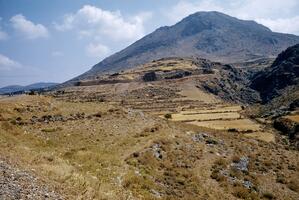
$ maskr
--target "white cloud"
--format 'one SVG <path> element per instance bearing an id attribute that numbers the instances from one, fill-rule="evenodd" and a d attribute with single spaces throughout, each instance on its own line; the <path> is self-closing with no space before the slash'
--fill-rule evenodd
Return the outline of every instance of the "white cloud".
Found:
<path id="1" fill-rule="evenodd" d="M 1 30 L 0 31 L 0 40 L 6 40 L 8 37 L 7 33 Z"/>
<path id="2" fill-rule="evenodd" d="M 13 60 L 4 55 L 0 54 L 0 70 L 3 70 L 8 71 L 13 69 L 20 68 L 22 65 L 16 61 Z"/>
<path id="3" fill-rule="evenodd" d="M 68 14 L 64 16 L 63 23 L 61 24 L 54 23 L 55 28 L 60 31 L 62 31 L 71 30 L 73 27 L 75 19 L 75 15 L 71 14 Z"/>
<path id="4" fill-rule="evenodd" d="M 298 23 L 299 15 L 298 11 L 299 7 L 299 0 L 262 0 L 264 1 L 256 0 L 245 0 L 241 1 L 231 0 L 224 1 L 212 0 L 205 0 L 193 2 L 181 0 L 171 8 L 169 12 L 165 15 L 174 23 L 189 15 L 199 11 L 216 11 L 223 12 L 230 15 L 243 19 L 250 20 L 254 20 L 267 26 L 274 31 L 288 33 L 299 34 L 299 21 Z"/>
<path id="5" fill-rule="evenodd" d="M 106 57 L 110 52 L 110 49 L 106 46 L 102 44 L 96 44 L 90 43 L 86 48 L 86 52 L 88 56 L 97 58 L 101 57 L 102 58 Z"/>
<path id="6" fill-rule="evenodd" d="M 2 30 L 1 29 L 2 29 L 0 24 L 0 41 L 1 40 L 6 40 L 8 38 L 8 34 Z M 2 19 L 0 16 L 0 21 L 1 23 Z"/>
<path id="7" fill-rule="evenodd" d="M 85 5 L 75 13 L 71 14 L 65 15 L 63 22 L 60 24 L 54 23 L 56 29 L 60 31 L 65 31 L 73 29 L 77 30 L 80 37 L 92 37 L 95 39 L 99 40 L 102 38 L 106 38 L 111 39 L 115 41 L 132 41 L 141 38 L 144 34 L 144 21 L 148 19 L 151 15 L 151 13 L 141 13 L 135 16 L 129 17 L 125 17 L 118 11 L 115 12 L 107 10 L 104 10 L 95 6 Z"/>
<path id="8" fill-rule="evenodd" d="M 54 57 L 59 57 L 63 56 L 63 53 L 59 51 L 54 51 L 50 54 Z"/>
<path id="9" fill-rule="evenodd" d="M 35 24 L 29 20 L 26 19 L 22 14 L 18 14 L 18 15 L 13 16 L 10 20 L 15 30 L 23 34 L 26 38 L 30 39 L 43 38 L 47 38 L 49 35 L 49 33 L 47 29 L 44 25 L 40 24 Z"/>
<path id="10" fill-rule="evenodd" d="M 289 14 L 293 12 L 290 11 L 296 11 L 295 7 L 299 5 L 299 4 L 298 0 L 262 0 L 264 1 L 258 0 L 246 0 L 241 3 L 237 4 L 236 3 L 236 7 L 229 7 L 228 9 L 231 13 L 235 13 L 238 17 L 246 19 L 251 18 L 273 18 L 286 17 L 290 17 Z M 294 13 L 298 14 L 298 10 Z"/>
<path id="11" fill-rule="evenodd" d="M 282 19 L 284 18 L 278 19 L 274 19 L 276 20 L 270 19 L 256 19 L 256 21 L 270 28 L 272 31 L 286 33 L 292 33 L 298 35 L 299 35 L 299 16 L 294 16 L 296 17 Z"/>

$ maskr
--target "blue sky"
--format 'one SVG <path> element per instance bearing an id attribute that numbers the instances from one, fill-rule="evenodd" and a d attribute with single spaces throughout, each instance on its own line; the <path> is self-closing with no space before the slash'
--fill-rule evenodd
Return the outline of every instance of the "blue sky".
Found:
<path id="1" fill-rule="evenodd" d="M 79 0 L 53 0 L 49 1 L 35 0 L 0 0 L 0 87 L 13 84 L 19 84 L 24 85 L 40 81 L 63 82 L 88 70 L 104 58 L 120 50 L 161 26 L 173 24 L 190 14 L 199 11 L 206 11 L 217 10 L 242 19 L 254 20 L 267 26 L 274 31 L 299 35 L 299 0 L 237 0 L 152 0 L 148 1 L 132 0 L 91 0 L 87 1 Z"/>

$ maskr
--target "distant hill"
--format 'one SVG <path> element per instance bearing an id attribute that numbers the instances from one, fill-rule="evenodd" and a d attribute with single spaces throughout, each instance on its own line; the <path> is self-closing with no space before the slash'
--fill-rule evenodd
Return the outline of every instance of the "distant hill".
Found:
<path id="1" fill-rule="evenodd" d="M 75 78 L 68 82 L 69 84 L 82 79 L 92 79 L 98 74 L 105 72 L 115 72 L 134 67 L 140 64 L 143 64 L 153 60 L 168 57 L 188 57 L 195 56 L 225 63 L 240 62 L 263 58 L 276 57 L 281 51 L 294 44 L 299 43 L 299 37 L 294 35 L 273 32 L 268 28 L 253 21 L 240 20 L 236 18 L 229 16 L 219 12 L 198 12 L 183 19 L 183 20 L 172 26 L 161 27 L 152 33 L 144 37 L 123 50 L 105 59 L 101 62 L 92 67 L 92 69 L 80 76 Z"/>
<path id="2" fill-rule="evenodd" d="M 38 82 L 40 83 L 35 83 L 30 85 L 24 86 L 16 85 L 12 85 L 1 88 L 0 89 L 0 94 L 4 94 L 18 92 L 22 92 L 26 91 L 39 89 L 43 89 L 47 88 L 52 87 L 58 84 L 59 83 L 54 83 Z"/>

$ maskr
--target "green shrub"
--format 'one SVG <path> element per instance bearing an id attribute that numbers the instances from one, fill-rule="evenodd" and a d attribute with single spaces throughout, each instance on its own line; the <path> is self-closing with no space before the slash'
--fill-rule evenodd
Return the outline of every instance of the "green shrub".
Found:
<path id="1" fill-rule="evenodd" d="M 163 116 L 167 119 L 171 119 L 172 117 L 173 116 L 169 113 L 168 113 Z"/>

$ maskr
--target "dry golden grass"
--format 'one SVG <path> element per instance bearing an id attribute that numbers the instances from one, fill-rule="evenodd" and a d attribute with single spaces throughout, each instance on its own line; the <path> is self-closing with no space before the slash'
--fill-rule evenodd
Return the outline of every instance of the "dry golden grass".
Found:
<path id="1" fill-rule="evenodd" d="M 299 115 L 290 115 L 285 117 L 295 122 L 299 123 Z"/>
<path id="2" fill-rule="evenodd" d="M 236 129 L 240 131 L 248 131 L 246 130 L 259 131 L 260 129 L 260 125 L 248 119 L 236 119 L 234 120 L 222 120 L 204 121 L 200 122 L 196 121 L 192 122 L 188 122 L 189 124 L 193 124 L 198 126 L 210 128 L 219 130 L 223 130 Z M 221 118 L 224 119 L 226 118 Z"/>
<path id="3" fill-rule="evenodd" d="M 147 119 L 148 124 L 144 124 L 141 117 L 138 113 L 131 115 L 133 121 L 129 122 L 128 114 L 122 111 L 117 111 L 106 104 L 88 103 L 72 103 L 60 101 L 45 97 L 36 97 L 23 96 L 16 99 L 0 103 L 2 108 L 3 104 L 7 110 L 11 111 L 10 115 L 21 116 L 23 120 L 28 120 L 33 116 L 39 116 L 59 113 L 64 116 L 68 116 L 73 113 L 84 112 L 86 116 L 100 111 L 105 114 L 99 119 L 95 118 L 63 122 L 38 123 L 31 125 L 19 126 L 13 125 L 7 121 L 1 122 L 0 146 L 2 154 L 18 159 L 21 165 L 26 166 L 30 169 L 34 169 L 38 174 L 51 182 L 55 185 L 58 183 L 60 190 L 69 198 L 78 197 L 102 199 L 116 199 L 127 198 L 129 193 L 123 189 L 121 185 L 117 185 L 118 178 L 127 171 L 122 160 L 138 148 L 148 142 L 154 133 L 151 134 L 146 137 L 135 137 L 142 129 L 154 127 L 155 120 Z M 16 107 L 26 107 L 28 105 L 34 105 L 39 103 L 41 109 L 46 111 L 25 111 L 21 113 L 13 109 Z M 128 122 L 131 126 L 127 127 Z"/>
<path id="4" fill-rule="evenodd" d="M 244 134 L 244 136 L 251 138 L 253 138 L 267 142 L 275 142 L 275 135 L 272 133 L 263 131 L 260 131 L 252 133 Z"/>
<path id="5" fill-rule="evenodd" d="M 238 112 L 242 110 L 241 106 L 221 106 L 217 107 L 217 104 L 214 109 L 204 108 L 200 109 L 196 109 L 190 110 L 182 111 L 179 113 L 186 115 L 196 114 L 213 113 L 219 113 L 234 112 Z"/>
<path id="6" fill-rule="evenodd" d="M 217 120 L 222 119 L 220 120 L 231 119 L 237 119 L 241 118 L 241 115 L 239 113 L 231 112 L 227 113 L 212 113 L 194 114 L 190 115 L 178 114 L 172 114 L 172 120 L 175 121 L 204 121 Z"/>
<path id="7" fill-rule="evenodd" d="M 196 87 L 195 86 L 193 82 L 188 80 L 184 83 L 180 84 L 181 90 L 182 91 L 178 93 L 184 97 L 180 98 L 177 99 L 181 100 L 186 100 L 201 101 L 205 103 L 208 103 L 213 104 L 221 102 L 216 96 L 203 91 L 204 90 L 200 90 Z"/>

